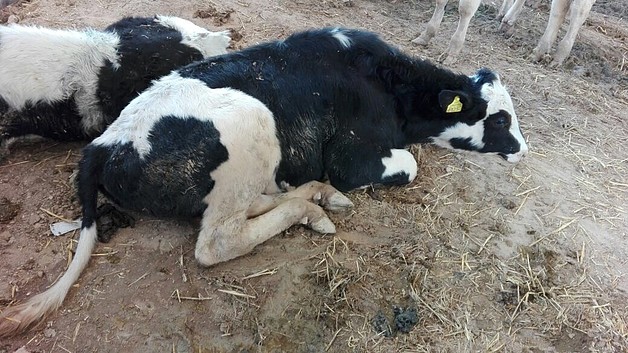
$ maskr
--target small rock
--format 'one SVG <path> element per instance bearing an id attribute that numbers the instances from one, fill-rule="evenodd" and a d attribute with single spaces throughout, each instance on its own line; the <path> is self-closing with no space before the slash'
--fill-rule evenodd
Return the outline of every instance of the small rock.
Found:
<path id="1" fill-rule="evenodd" d="M 20 21 L 20 18 L 17 16 L 13 14 L 8 17 L 7 22 L 8 24 L 17 23 Z"/>
<path id="2" fill-rule="evenodd" d="M 43 331 L 45 337 L 50 338 L 52 338 L 56 336 L 56 331 L 54 329 L 48 328 Z"/>
<path id="3" fill-rule="evenodd" d="M 36 214 L 33 214 L 29 216 L 28 221 L 31 225 L 33 225 L 40 221 L 40 216 Z"/>

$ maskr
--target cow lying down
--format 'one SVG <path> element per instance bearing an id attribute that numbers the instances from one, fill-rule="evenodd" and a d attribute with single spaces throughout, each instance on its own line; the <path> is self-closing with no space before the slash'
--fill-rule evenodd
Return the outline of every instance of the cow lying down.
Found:
<path id="1" fill-rule="evenodd" d="M 409 183 L 417 174 L 417 165 L 413 155 L 404 149 L 407 145 L 426 142 L 449 148 L 497 154 L 511 162 L 518 162 L 527 152 L 510 96 L 495 73 L 482 68 L 473 76 L 464 76 L 405 55 L 370 33 L 347 29 L 320 29 L 295 34 L 283 40 L 262 44 L 237 52 L 194 63 L 161 79 L 129 104 L 103 134 L 86 147 L 81 161 L 78 184 L 83 216 L 81 233 L 76 255 L 67 271 L 53 287 L 20 305 L 5 309 L 0 320 L 0 336 L 16 333 L 30 326 L 58 307 L 88 261 L 97 238 L 95 219 L 98 189 L 121 207 L 165 217 L 202 217 L 195 255 L 200 264 L 208 266 L 244 255 L 257 245 L 295 224 L 302 223 L 321 233 L 335 233 L 335 227 L 323 210 L 342 210 L 353 205 L 341 192 L 375 183 L 393 185 Z M 282 193 L 279 186 L 285 183 L 297 188 Z M 316 182 L 327 178 L 331 185 Z"/>
<path id="2" fill-rule="evenodd" d="M 181 18 L 164 16 L 153 18 L 125 18 L 109 26 L 104 31 L 90 30 L 61 30 L 15 25 L 0 27 L 0 156 L 7 153 L 8 143 L 13 138 L 31 134 L 62 140 L 90 140 L 99 135 L 118 115 L 129 102 L 150 85 L 151 81 L 169 73 L 174 69 L 204 58 L 225 53 L 230 40 L 228 32 L 211 32 Z"/>

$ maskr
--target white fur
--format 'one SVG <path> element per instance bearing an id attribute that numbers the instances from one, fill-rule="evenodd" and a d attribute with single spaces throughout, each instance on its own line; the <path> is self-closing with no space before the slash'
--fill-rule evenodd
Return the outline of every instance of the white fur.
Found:
<path id="1" fill-rule="evenodd" d="M 80 31 L 74 30 L 60 30 L 16 25 L 0 26 L 0 95 L 12 109 L 21 110 L 28 103 L 42 102 L 48 104 L 68 100 L 73 94 L 84 132 L 91 134 L 103 129 L 104 115 L 100 107 L 97 95 L 98 75 L 101 67 L 108 61 L 112 63 L 114 68 L 119 68 L 117 48 L 121 39 L 114 33 L 104 32 L 88 29 Z M 225 54 L 230 40 L 229 31 L 211 32 L 183 19 L 167 16 L 157 16 L 156 22 L 176 30 L 182 33 L 182 44 L 199 50 L 204 57 Z"/>
<path id="2" fill-rule="evenodd" d="M 200 80 L 188 78 L 182 78 L 176 71 L 162 78 L 136 98 L 122 111 L 119 118 L 113 122 L 105 132 L 93 141 L 94 145 L 111 146 L 131 142 L 142 158 L 151 152 L 151 146 L 148 140 L 150 132 L 155 124 L 166 114 L 184 119 L 190 117 L 205 121 L 212 121 L 218 129 L 222 121 L 232 114 L 234 107 L 239 107 L 231 102 L 234 91 L 228 88 L 216 89 L 210 89 Z M 244 132 L 247 126 L 230 127 Z M 271 126 L 265 127 L 274 129 L 274 119 Z"/>
<path id="3" fill-rule="evenodd" d="M 469 139 L 471 144 L 478 149 L 484 148 L 484 142 L 482 141 L 484 134 L 484 123 L 485 119 L 483 119 L 472 125 L 470 125 L 460 122 L 444 130 L 438 137 L 433 137 L 432 142 L 436 145 L 445 148 L 454 149 L 450 143 L 450 140 L 454 138 Z"/>
<path id="4" fill-rule="evenodd" d="M 350 38 L 339 29 L 337 28 L 336 28 L 331 31 L 332 36 L 339 41 L 341 45 L 345 48 L 349 48 L 351 46 L 352 42 Z"/>
<path id="5" fill-rule="evenodd" d="M 96 98 L 96 86 L 98 70 L 106 60 L 117 63 L 116 47 L 119 42 L 118 35 L 90 30 L 83 31 L 61 30 L 13 25 L 0 27 L 0 88 L 0 95 L 13 109 L 22 109 L 27 102 L 42 101 L 48 103 L 64 100 L 80 89 L 77 93 L 86 101 L 78 109 L 88 112 L 92 111 Z"/>
<path id="6" fill-rule="evenodd" d="M 181 42 L 183 44 L 196 49 L 200 51 L 204 57 L 214 56 L 227 53 L 227 48 L 231 39 L 229 31 L 211 32 L 187 20 L 176 17 L 168 16 L 163 16 L 157 15 L 155 21 L 164 26 L 172 28 L 180 32 L 183 38 Z"/>
<path id="7" fill-rule="evenodd" d="M 408 151 L 404 149 L 391 149 L 391 157 L 386 157 L 382 158 L 382 162 L 385 167 L 385 169 L 382 175 L 382 179 L 392 176 L 399 173 L 404 173 L 408 174 L 408 183 L 415 179 L 418 169 L 417 163 L 413 155 Z"/>

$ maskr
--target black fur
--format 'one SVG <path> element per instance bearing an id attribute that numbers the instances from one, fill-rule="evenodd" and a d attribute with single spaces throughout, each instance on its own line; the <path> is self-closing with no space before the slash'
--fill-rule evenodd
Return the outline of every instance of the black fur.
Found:
<path id="1" fill-rule="evenodd" d="M 115 69 L 110 61 L 100 69 L 97 94 L 100 106 L 105 115 L 105 121 L 102 127 L 109 125 L 129 102 L 150 85 L 153 80 L 169 73 L 174 69 L 189 63 L 203 59 L 202 53 L 194 48 L 181 44 L 182 34 L 176 30 L 162 25 L 149 18 L 128 17 L 108 26 L 105 31 L 116 33 L 120 38 L 120 44 L 117 49 L 119 54 L 119 68 Z"/>
<path id="2" fill-rule="evenodd" d="M 121 111 L 129 102 L 150 85 L 151 81 L 167 74 L 172 70 L 203 58 L 202 53 L 197 49 L 181 44 L 182 34 L 176 30 L 159 24 L 151 17 L 127 17 L 107 27 L 104 31 L 117 33 L 120 38 L 118 49 L 120 68 L 114 69 L 111 62 L 103 62 L 99 73 L 97 93 L 98 105 L 103 114 L 102 120 L 96 121 L 96 125 L 83 127 L 81 121 L 84 117 L 79 114 L 74 94 L 65 100 L 51 103 L 41 101 L 28 103 L 23 109 L 17 110 L 11 108 L 0 96 L 0 142 L 10 138 L 33 134 L 65 141 L 90 140 L 98 136 L 112 121 L 116 119 Z"/>
<path id="3" fill-rule="evenodd" d="M 39 102 L 35 103 L 28 103 L 22 110 L 18 111 L 7 109 L 1 117 L 0 122 L 0 131 L 3 137 L 7 138 L 27 135 L 32 134 L 63 141 L 72 141 L 87 138 L 80 122 L 81 118 L 75 104 L 74 100 L 71 98 L 67 100 L 50 103 Z"/>
<path id="4" fill-rule="evenodd" d="M 462 121 L 471 124 L 486 117 L 486 103 L 481 97 L 481 84 L 467 77 L 436 66 L 427 61 L 411 58 L 385 43 L 372 33 L 355 30 L 340 30 L 352 42 L 347 49 L 334 37 L 331 28 L 297 33 L 284 40 L 257 45 L 239 52 L 208 59 L 178 70 L 181 76 L 203 80 L 209 87 L 233 87 L 262 101 L 274 114 L 282 151 L 282 159 L 276 178 L 277 182 L 285 181 L 292 185 L 299 185 L 311 180 L 319 180 L 327 176 L 333 185 L 341 190 L 348 190 L 372 183 L 399 183 L 399 178 L 380 180 L 384 168 L 381 159 L 390 155 L 390 148 L 403 148 L 411 143 L 428 142 L 446 128 Z M 444 90 L 461 91 L 468 100 L 464 110 L 458 113 L 445 113 L 439 103 L 439 93 Z M 492 73 L 481 70 L 481 79 L 488 79 Z"/>
<path id="5" fill-rule="evenodd" d="M 171 116 L 162 118 L 152 129 L 149 139 L 151 150 L 142 160 L 135 149 L 130 143 L 121 145 L 100 147 L 91 144 L 85 148 L 79 174 L 85 174 L 84 170 L 96 170 L 96 165 L 102 168 L 94 179 L 98 180 L 101 192 L 122 208 L 146 212 L 161 217 L 175 217 L 186 218 L 200 216 L 207 206 L 202 200 L 214 188 L 214 183 L 209 174 L 228 159 L 228 152 L 220 142 L 220 134 L 211 122 L 205 122 L 193 118 L 183 119 Z M 80 178 L 79 182 L 88 186 L 78 188 L 81 195 L 93 181 Z"/>

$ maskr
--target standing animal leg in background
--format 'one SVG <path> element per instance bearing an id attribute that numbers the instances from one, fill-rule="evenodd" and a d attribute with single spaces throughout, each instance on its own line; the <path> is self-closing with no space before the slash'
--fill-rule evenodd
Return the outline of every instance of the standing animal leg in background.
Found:
<path id="1" fill-rule="evenodd" d="M 446 53 L 446 58 L 443 62 L 446 64 L 452 64 L 457 61 L 457 57 L 463 46 L 466 36 L 469 24 L 471 19 L 479 7 L 481 0 L 460 0 L 459 5 L 459 11 L 460 19 L 456 31 L 452 37 Z"/>
<path id="2" fill-rule="evenodd" d="M 516 0 L 509 8 L 507 12 L 503 17 L 500 24 L 499 29 L 500 31 L 508 36 L 512 35 L 514 31 L 514 25 L 524 6 L 525 0 Z"/>
<path id="3" fill-rule="evenodd" d="M 558 31 L 564 21 L 570 0 L 553 0 L 552 3 L 548 23 L 544 33 L 535 49 L 533 51 L 533 61 L 540 61 L 544 55 L 549 54 L 551 48 L 557 37 Z"/>
<path id="4" fill-rule="evenodd" d="M 584 23 L 587 18 L 593 4 L 596 0 L 573 0 L 570 9 L 570 16 L 569 27 L 564 37 L 560 42 L 554 56 L 554 58 L 550 66 L 555 67 L 560 66 L 570 53 L 580 28 Z"/>
<path id="5" fill-rule="evenodd" d="M 497 19 L 501 21 L 512 6 L 514 0 L 503 0 L 502 4 L 496 18 Z"/>
<path id="6" fill-rule="evenodd" d="M 419 37 L 416 38 L 411 42 L 418 45 L 427 46 L 432 38 L 437 34 L 445 12 L 445 7 L 449 0 L 436 0 L 436 7 L 434 12 L 432 16 L 425 29 Z"/>

